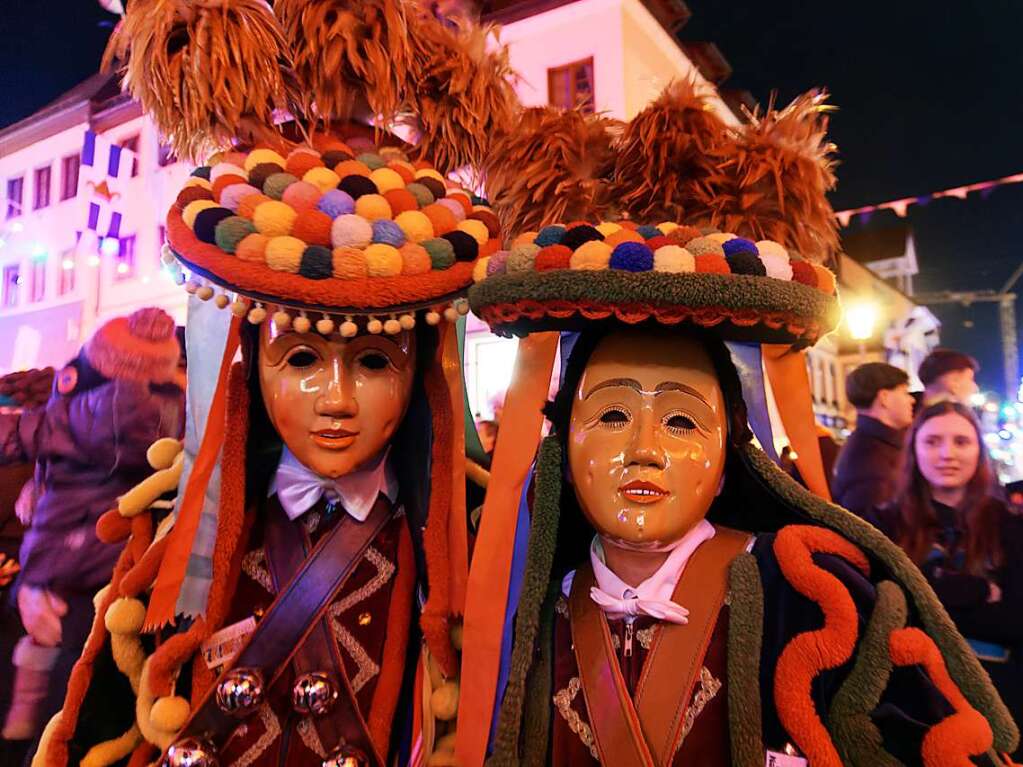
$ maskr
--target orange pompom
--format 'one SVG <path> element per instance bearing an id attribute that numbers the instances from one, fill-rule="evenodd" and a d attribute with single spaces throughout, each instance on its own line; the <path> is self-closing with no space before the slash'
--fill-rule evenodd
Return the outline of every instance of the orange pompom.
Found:
<path id="1" fill-rule="evenodd" d="M 366 258 L 362 250 L 352 247 L 344 246 L 335 248 L 332 252 L 332 266 L 333 276 L 340 279 L 353 279 L 368 277 L 368 267 Z"/>
<path id="2" fill-rule="evenodd" d="M 406 189 L 402 188 L 388 191 L 384 193 L 384 197 L 390 205 L 394 216 L 406 211 L 417 211 L 419 206 L 415 196 Z"/>
<path id="3" fill-rule="evenodd" d="M 836 278 L 833 272 L 824 266 L 817 264 L 812 265 L 817 274 L 817 288 L 828 295 L 834 295 L 836 291 Z"/>
<path id="4" fill-rule="evenodd" d="M 707 273 L 730 274 L 731 271 L 725 258 L 722 256 L 714 254 L 695 255 L 695 268 L 697 273 Z"/>
<path id="5" fill-rule="evenodd" d="M 331 237 L 332 219 L 326 214 L 318 210 L 301 210 L 296 217 L 291 229 L 291 235 L 311 245 L 318 245 L 331 246 Z"/>
<path id="6" fill-rule="evenodd" d="M 342 179 L 350 175 L 359 175 L 369 178 L 372 172 L 368 166 L 360 161 L 356 160 L 346 160 L 337 164 L 334 168 L 335 173 Z"/>
<path id="7" fill-rule="evenodd" d="M 431 271 L 432 267 L 432 262 L 428 252 L 421 245 L 413 243 L 407 243 L 399 249 L 402 259 L 402 265 L 401 274 L 412 275 L 425 273 Z"/>
<path id="8" fill-rule="evenodd" d="M 458 223 L 453 213 L 446 207 L 438 203 L 434 203 L 423 208 L 422 211 L 430 220 L 433 226 L 435 236 L 439 237 L 454 230 Z"/>
<path id="9" fill-rule="evenodd" d="M 245 196 L 239 203 L 237 213 L 242 217 L 251 219 L 256 208 L 260 205 L 271 200 L 268 196 L 260 193 Z"/>
<path id="10" fill-rule="evenodd" d="M 558 244 L 545 247 L 540 250 L 536 255 L 534 265 L 535 271 L 540 271 L 570 268 L 570 263 L 572 255 L 572 251 L 566 246 Z"/>
<path id="11" fill-rule="evenodd" d="M 459 190 L 455 191 L 450 191 L 446 196 L 447 198 L 455 200 L 463 206 L 467 218 L 473 213 L 471 198 L 464 191 Z"/>
<path id="12" fill-rule="evenodd" d="M 406 184 L 413 183 L 415 179 L 414 168 L 409 164 L 405 162 L 396 160 L 391 162 L 386 166 L 400 175 L 405 183 Z"/>
<path id="13" fill-rule="evenodd" d="M 289 173 L 301 179 L 307 172 L 313 168 L 323 166 L 323 163 L 320 157 L 309 152 L 294 152 L 287 160 L 285 166 L 285 170 Z"/>
<path id="14" fill-rule="evenodd" d="M 265 262 L 266 249 L 270 238 L 265 235 L 257 233 L 253 233 L 248 235 L 240 241 L 236 247 L 235 256 L 241 260 L 252 262 Z"/>
<path id="15" fill-rule="evenodd" d="M 624 227 L 606 237 L 605 241 L 612 249 L 621 243 L 630 242 L 645 243 L 644 238 L 632 229 Z"/>

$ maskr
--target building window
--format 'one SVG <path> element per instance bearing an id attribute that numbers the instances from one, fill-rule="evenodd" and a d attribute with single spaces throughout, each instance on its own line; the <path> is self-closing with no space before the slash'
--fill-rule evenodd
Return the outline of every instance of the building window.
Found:
<path id="1" fill-rule="evenodd" d="M 38 258 L 30 262 L 30 273 L 31 279 L 29 301 L 33 303 L 44 300 L 46 292 L 46 258 Z"/>
<path id="2" fill-rule="evenodd" d="M 21 215 L 22 210 L 24 178 L 22 177 L 8 179 L 7 184 L 7 207 L 6 218 L 11 219 Z"/>
<path id="3" fill-rule="evenodd" d="M 62 158 L 61 201 L 74 198 L 77 194 L 81 158 L 79 153 Z"/>
<path id="4" fill-rule="evenodd" d="M 9 264 L 3 268 L 2 305 L 5 308 L 12 308 L 17 306 L 18 302 L 18 291 L 22 281 L 20 274 L 20 265 L 16 264 Z"/>
<path id="5" fill-rule="evenodd" d="M 50 203 L 51 187 L 51 166 L 48 165 L 41 168 L 36 168 L 34 176 L 34 200 L 33 209 L 36 210 L 48 207 Z"/>
<path id="6" fill-rule="evenodd" d="M 172 148 L 168 145 L 164 144 L 161 142 L 158 147 L 158 167 L 165 167 L 174 164 L 177 160 Z"/>
<path id="7" fill-rule="evenodd" d="M 127 279 L 133 276 L 135 271 L 135 256 L 136 236 L 133 235 L 119 239 L 119 246 L 116 258 L 116 264 L 115 271 L 117 280 L 122 280 Z"/>
<path id="8" fill-rule="evenodd" d="M 566 109 L 580 108 L 583 112 L 592 114 L 595 110 L 594 77 L 593 57 L 563 66 L 548 69 L 548 85 L 549 103 L 554 106 Z"/>
<path id="9" fill-rule="evenodd" d="M 76 264 L 76 250 L 73 248 L 64 252 L 61 259 L 61 264 L 59 286 L 59 294 L 63 296 L 72 292 L 75 286 Z"/>
<path id="10" fill-rule="evenodd" d="M 131 173 L 131 177 L 135 177 L 139 174 L 138 157 L 139 136 L 137 134 L 120 142 L 119 146 L 130 151 L 135 154 L 132 164 Z"/>

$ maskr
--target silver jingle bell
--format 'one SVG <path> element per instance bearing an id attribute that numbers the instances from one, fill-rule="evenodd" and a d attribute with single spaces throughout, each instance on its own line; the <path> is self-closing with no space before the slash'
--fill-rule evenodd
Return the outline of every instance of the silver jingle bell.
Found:
<path id="1" fill-rule="evenodd" d="M 297 678 L 294 685 L 292 700 L 294 710 L 300 714 L 321 716 L 329 712 L 333 707 L 339 695 L 338 687 L 325 672 L 316 671 L 304 674 Z"/>
<path id="2" fill-rule="evenodd" d="M 250 667 L 239 667 L 226 672 L 222 678 L 218 681 L 216 689 L 216 703 L 222 711 L 233 716 L 240 717 L 247 716 L 260 706 L 264 699 L 264 682 L 262 673 L 259 669 Z"/>
<path id="3" fill-rule="evenodd" d="M 162 767 L 219 767 L 216 751 L 210 743 L 200 738 L 187 737 L 180 740 L 171 745 L 168 749 Z"/>
<path id="4" fill-rule="evenodd" d="M 327 758 L 322 761 L 321 767 L 369 767 L 369 761 L 363 753 L 357 749 L 343 745 L 334 750 Z"/>

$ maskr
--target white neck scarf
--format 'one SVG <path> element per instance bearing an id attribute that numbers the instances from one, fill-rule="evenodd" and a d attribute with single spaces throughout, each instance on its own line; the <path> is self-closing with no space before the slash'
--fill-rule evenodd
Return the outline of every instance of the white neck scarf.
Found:
<path id="1" fill-rule="evenodd" d="M 397 482 L 388 459 L 390 447 L 386 449 L 367 466 L 349 474 L 333 479 L 317 475 L 301 463 L 288 449 L 284 448 L 274 479 L 270 486 L 269 496 L 277 494 L 282 507 L 290 520 L 295 520 L 311 508 L 322 498 L 341 505 L 346 513 L 361 522 L 367 518 L 379 494 L 383 494 L 393 503 L 397 496 Z"/>

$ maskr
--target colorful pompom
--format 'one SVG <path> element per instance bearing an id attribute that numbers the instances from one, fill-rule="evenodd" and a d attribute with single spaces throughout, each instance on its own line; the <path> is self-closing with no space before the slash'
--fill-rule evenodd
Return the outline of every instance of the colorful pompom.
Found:
<path id="1" fill-rule="evenodd" d="M 653 252 L 644 243 L 630 242 L 624 242 L 615 246 L 612 252 L 610 262 L 610 268 L 627 271 L 637 272 L 652 270 L 654 261 Z"/>
<path id="2" fill-rule="evenodd" d="M 409 242 L 400 247 L 399 251 L 402 257 L 402 269 L 401 273 L 407 275 L 413 275 L 422 274 L 430 271 L 432 267 L 432 262 L 429 254 L 420 244 Z"/>
<path id="3" fill-rule="evenodd" d="M 251 234 L 255 233 L 255 227 L 251 221 L 238 216 L 231 215 L 223 219 L 217 224 L 215 232 L 215 243 L 222 250 L 228 253 L 235 253 L 240 242 Z"/>
<path id="4" fill-rule="evenodd" d="M 462 208 L 465 217 L 469 217 L 473 211 L 471 199 L 469 195 L 463 190 L 449 190 L 446 195 L 446 199 L 448 199 L 458 203 Z"/>
<path id="5" fill-rule="evenodd" d="M 315 209 L 321 197 L 321 193 L 317 187 L 307 182 L 297 180 L 284 190 L 281 200 L 298 212 L 305 210 L 310 210 Z"/>
<path id="6" fill-rule="evenodd" d="M 507 271 L 510 273 L 534 271 L 535 263 L 536 256 L 540 249 L 538 246 L 532 243 L 525 243 L 523 244 L 513 245 L 508 257 L 507 266 Z"/>
<path id="7" fill-rule="evenodd" d="M 564 269 L 569 268 L 572 255 L 572 251 L 564 245 L 554 244 L 542 248 L 537 252 L 534 264 L 535 271 L 542 271 Z"/>
<path id="8" fill-rule="evenodd" d="M 373 221 L 381 219 L 392 219 L 392 212 L 390 206 L 382 195 L 375 194 L 366 194 L 356 199 L 356 213 L 369 221 Z"/>
<path id="9" fill-rule="evenodd" d="M 197 187 L 212 191 L 212 183 L 206 179 L 199 177 L 192 177 L 187 180 L 183 186 L 185 188 Z"/>
<path id="10" fill-rule="evenodd" d="M 495 253 L 485 259 L 488 263 L 486 272 L 487 276 L 491 276 L 495 274 L 502 274 L 506 272 L 509 252 L 503 250 Z"/>
<path id="11" fill-rule="evenodd" d="M 323 163 L 319 156 L 309 152 L 293 152 L 288 158 L 284 169 L 298 178 L 303 178 L 306 173 L 314 168 L 323 166 Z"/>
<path id="12" fill-rule="evenodd" d="M 331 189 L 337 188 L 341 179 L 338 174 L 326 167 L 315 167 L 306 172 L 303 176 L 302 180 L 315 186 L 324 194 Z"/>
<path id="13" fill-rule="evenodd" d="M 236 257 L 244 261 L 261 263 L 266 261 L 266 252 L 270 238 L 258 233 L 252 233 L 243 238 L 238 244 L 235 251 Z"/>
<path id="14" fill-rule="evenodd" d="M 336 187 L 348 194 L 357 201 L 360 197 L 368 195 L 376 195 L 378 191 L 376 184 L 368 177 L 356 174 L 352 174 L 342 178 Z"/>
<path id="15" fill-rule="evenodd" d="M 700 236 L 689 241 L 685 246 L 694 256 L 712 255 L 724 258 L 724 251 L 722 245 L 709 237 L 704 236 Z"/>
<path id="16" fill-rule="evenodd" d="M 610 263 L 612 254 L 612 248 L 602 240 L 592 239 L 585 242 L 575 249 L 570 260 L 570 268 L 578 270 L 602 270 L 607 269 Z"/>
<path id="17" fill-rule="evenodd" d="M 242 177 L 247 179 L 248 174 L 245 168 L 233 163 L 222 162 L 213 166 L 211 169 L 209 180 L 215 182 L 221 177 L 227 175 Z"/>
<path id="18" fill-rule="evenodd" d="M 215 199 L 220 200 L 225 189 L 231 186 L 241 184 L 247 184 L 247 178 L 241 176 L 230 174 L 226 174 L 219 177 L 212 185 L 212 192 Z"/>
<path id="19" fill-rule="evenodd" d="M 264 203 L 271 201 L 269 197 L 261 193 L 257 193 L 242 197 L 239 202 L 237 213 L 241 216 L 252 219 L 256 207 Z"/>
<path id="20" fill-rule="evenodd" d="M 272 163 L 261 163 L 248 172 L 248 178 L 250 183 L 258 188 L 262 189 L 266 179 L 273 175 L 284 171 L 283 166 Z"/>
<path id="21" fill-rule="evenodd" d="M 269 163 L 276 164 L 282 167 L 286 164 L 285 158 L 275 151 L 261 148 L 252 150 L 246 157 L 244 163 L 244 170 L 250 171 L 259 165 Z"/>
<path id="22" fill-rule="evenodd" d="M 486 226 L 483 222 L 473 219 L 467 219 L 460 222 L 457 226 L 457 230 L 468 234 L 475 239 L 479 246 L 485 245 L 489 239 L 489 232 Z"/>
<path id="23" fill-rule="evenodd" d="M 496 214 L 487 208 L 477 207 L 473 211 L 468 218 L 481 221 L 487 228 L 490 239 L 500 238 L 501 230 L 500 222 Z"/>
<path id="24" fill-rule="evenodd" d="M 729 240 L 736 238 L 736 235 L 732 233 L 714 231 L 705 235 L 708 239 L 712 240 L 722 245 Z"/>
<path id="25" fill-rule="evenodd" d="M 406 190 L 415 197 L 420 208 L 423 208 L 434 203 L 435 198 L 431 191 L 425 185 L 418 183 L 412 183 L 407 185 Z"/>
<path id="26" fill-rule="evenodd" d="M 204 210 L 220 207 L 211 199 L 197 199 L 187 204 L 182 211 L 182 218 L 185 224 L 190 228 L 194 228 L 195 220 L 199 213 Z"/>
<path id="27" fill-rule="evenodd" d="M 460 222 L 466 219 L 467 215 L 464 207 L 455 200 L 447 197 L 442 198 L 444 199 L 438 199 L 436 204 L 447 208 L 452 214 L 456 222 Z"/>
<path id="28" fill-rule="evenodd" d="M 276 236 L 269 239 L 266 248 L 265 257 L 267 265 L 273 270 L 297 273 L 307 244 L 296 238 L 288 236 Z"/>
<path id="29" fill-rule="evenodd" d="M 352 279 L 363 278 L 368 275 L 367 261 L 361 249 L 346 246 L 334 248 L 332 252 L 332 272 L 334 277 L 341 279 Z"/>
<path id="30" fill-rule="evenodd" d="M 816 288 L 818 284 L 818 278 L 817 273 L 812 264 L 806 261 L 794 260 L 790 261 L 793 272 L 793 281 L 798 282 Z"/>
<path id="31" fill-rule="evenodd" d="M 561 239 L 560 243 L 573 250 L 575 250 L 584 244 L 593 241 L 603 241 L 605 236 L 594 227 L 589 225 L 579 225 L 568 228 Z"/>
<path id="32" fill-rule="evenodd" d="M 273 199 L 281 200 L 287 188 L 299 180 L 293 175 L 288 173 L 276 173 L 269 176 L 265 181 L 262 188 L 262 192 Z"/>
<path id="33" fill-rule="evenodd" d="M 280 201 L 270 200 L 257 205 L 253 213 L 252 220 L 259 232 L 271 237 L 282 236 L 290 234 L 292 226 L 296 218 L 296 212 L 288 205 Z"/>
<path id="34" fill-rule="evenodd" d="M 450 242 L 453 248 L 456 261 L 474 261 L 479 255 L 479 245 L 475 239 L 470 235 L 464 232 L 456 230 L 443 235 L 442 238 Z"/>
<path id="35" fill-rule="evenodd" d="M 239 213 L 240 202 L 245 198 L 254 195 L 259 194 L 259 190 L 246 183 L 239 184 L 237 183 L 229 186 L 222 190 L 219 198 L 221 206 Z"/>
<path id="36" fill-rule="evenodd" d="M 334 219 L 347 214 L 352 214 L 355 210 L 355 201 L 350 195 L 343 191 L 336 189 L 332 189 L 323 194 L 317 203 L 317 209 Z"/>
<path id="37" fill-rule="evenodd" d="M 759 256 L 746 250 L 741 250 L 737 252 L 726 256 L 726 260 L 732 273 L 759 276 L 766 276 L 766 269 Z"/>
<path id="38" fill-rule="evenodd" d="M 654 253 L 654 271 L 666 273 L 681 273 L 692 272 L 696 269 L 694 256 L 686 249 L 678 245 L 671 244 L 658 248 Z"/>
<path id="39" fill-rule="evenodd" d="M 538 246 L 542 248 L 553 245 L 560 244 L 566 232 L 565 227 L 558 225 L 550 225 L 542 228 L 536 236 L 534 243 Z"/>
<path id="40" fill-rule="evenodd" d="M 674 222 L 668 221 L 657 224 L 657 227 L 663 235 L 667 235 L 679 228 L 679 224 Z"/>
<path id="41" fill-rule="evenodd" d="M 623 227 L 605 238 L 605 242 L 613 248 L 621 244 L 630 242 L 642 244 L 645 243 L 644 238 L 635 231 L 626 227 Z"/>
<path id="42" fill-rule="evenodd" d="M 372 277 L 388 277 L 400 274 L 403 266 L 403 259 L 398 249 L 391 245 L 376 243 L 370 245 L 365 249 L 364 254 L 366 259 L 368 275 Z"/>
<path id="43" fill-rule="evenodd" d="M 817 288 L 828 295 L 834 295 L 836 291 L 836 278 L 833 272 L 824 266 L 817 264 L 812 264 L 817 274 Z"/>
<path id="44" fill-rule="evenodd" d="M 418 210 L 401 212 L 395 217 L 395 223 L 402 229 L 408 241 L 417 243 L 432 238 L 434 234 L 433 225 L 428 216 Z"/>
<path id="45" fill-rule="evenodd" d="M 670 231 L 667 236 L 676 243 L 688 248 L 688 243 L 694 239 L 702 236 L 700 230 L 695 227 L 686 225 L 681 225 Z"/>
<path id="46" fill-rule="evenodd" d="M 706 273 L 729 274 L 730 270 L 728 263 L 723 256 L 713 253 L 706 253 L 698 255 L 694 254 L 696 271 L 699 273 Z"/>
<path id="47" fill-rule="evenodd" d="M 473 268 L 473 281 L 479 283 L 489 275 L 489 265 L 490 257 L 485 257 L 478 259 Z"/>
<path id="48" fill-rule="evenodd" d="M 445 239 L 439 238 L 432 238 L 424 241 L 420 243 L 428 253 L 431 259 L 432 267 L 435 270 L 443 270 L 452 266 L 455 262 L 455 252 L 452 243 Z"/>
<path id="49" fill-rule="evenodd" d="M 722 243 L 722 247 L 727 258 L 739 253 L 749 253 L 755 255 L 759 255 L 759 251 L 754 243 L 746 238 L 735 237 Z"/>
<path id="50" fill-rule="evenodd" d="M 455 229 L 458 222 L 449 209 L 436 203 L 432 203 L 421 210 L 430 220 L 433 226 L 433 230 L 436 236 L 440 236 L 449 232 Z"/>
<path id="51" fill-rule="evenodd" d="M 371 171 L 382 168 L 386 166 L 386 161 L 378 154 L 370 152 L 368 152 L 357 155 L 356 160 L 361 162 L 367 166 Z"/>
<path id="52" fill-rule="evenodd" d="M 380 193 L 383 194 L 389 191 L 399 189 L 404 189 L 405 183 L 401 176 L 397 172 L 386 167 L 380 167 L 372 171 L 370 178 L 375 184 Z"/>
<path id="53" fill-rule="evenodd" d="M 309 209 L 300 211 L 297 215 L 291 228 L 291 235 L 311 245 L 331 246 L 332 242 L 332 220 L 330 216 L 318 210 Z"/>
<path id="54" fill-rule="evenodd" d="M 647 239 L 645 244 L 652 250 L 656 252 L 659 248 L 671 245 L 675 245 L 677 244 L 665 235 L 661 235 Z"/>
<path id="55" fill-rule="evenodd" d="M 213 202 L 213 194 L 208 190 L 198 187 L 186 187 L 179 192 L 175 200 L 175 207 L 182 210 L 193 202 L 203 200 Z"/>
<path id="56" fill-rule="evenodd" d="M 409 192 L 404 188 L 399 189 L 393 189 L 384 193 L 384 197 L 390 205 L 393 214 L 397 216 L 401 213 L 407 211 L 418 211 L 419 204 L 415 196 Z"/>
<path id="57" fill-rule="evenodd" d="M 663 236 L 663 233 L 657 227 L 650 225 L 642 225 L 637 228 L 636 232 L 646 240 L 656 237 Z"/>
<path id="58" fill-rule="evenodd" d="M 205 209 L 199 212 L 195 219 L 193 228 L 195 235 L 200 241 L 211 244 L 216 242 L 215 232 L 217 225 L 226 218 L 233 217 L 233 212 L 228 209 L 221 207 L 214 207 Z"/>
<path id="59" fill-rule="evenodd" d="M 445 181 L 444 177 L 436 169 L 430 168 L 421 168 L 415 172 L 415 178 L 422 183 L 425 183 L 423 179 L 432 179 L 437 181 L 442 185 L 444 185 Z"/>
<path id="60" fill-rule="evenodd" d="M 403 181 L 403 186 L 414 182 L 415 176 L 414 177 L 415 169 L 408 163 L 401 160 L 391 160 L 386 167 L 399 174 Z"/>
<path id="61" fill-rule="evenodd" d="M 398 224 L 388 219 L 380 219 L 373 222 L 372 226 L 373 232 L 372 242 L 386 244 L 398 248 L 405 244 L 406 240 L 405 234 Z"/>
<path id="62" fill-rule="evenodd" d="M 600 222 L 595 228 L 598 232 L 606 238 L 616 232 L 620 231 L 622 227 L 618 224 L 613 222 Z"/>
<path id="63" fill-rule="evenodd" d="M 342 179 L 352 175 L 363 176 L 369 178 L 372 172 L 370 168 L 363 163 L 353 159 L 340 162 L 334 166 L 334 170 Z"/>
<path id="64" fill-rule="evenodd" d="M 344 214 L 333 221 L 331 233 L 331 242 L 334 247 L 353 247 L 361 249 L 369 245 L 372 240 L 373 230 L 371 225 L 366 219 L 354 214 Z"/>
<path id="65" fill-rule="evenodd" d="M 321 280 L 332 276 L 332 254 L 329 248 L 319 245 L 309 245 L 303 252 L 298 270 L 300 275 L 309 279 Z"/>

